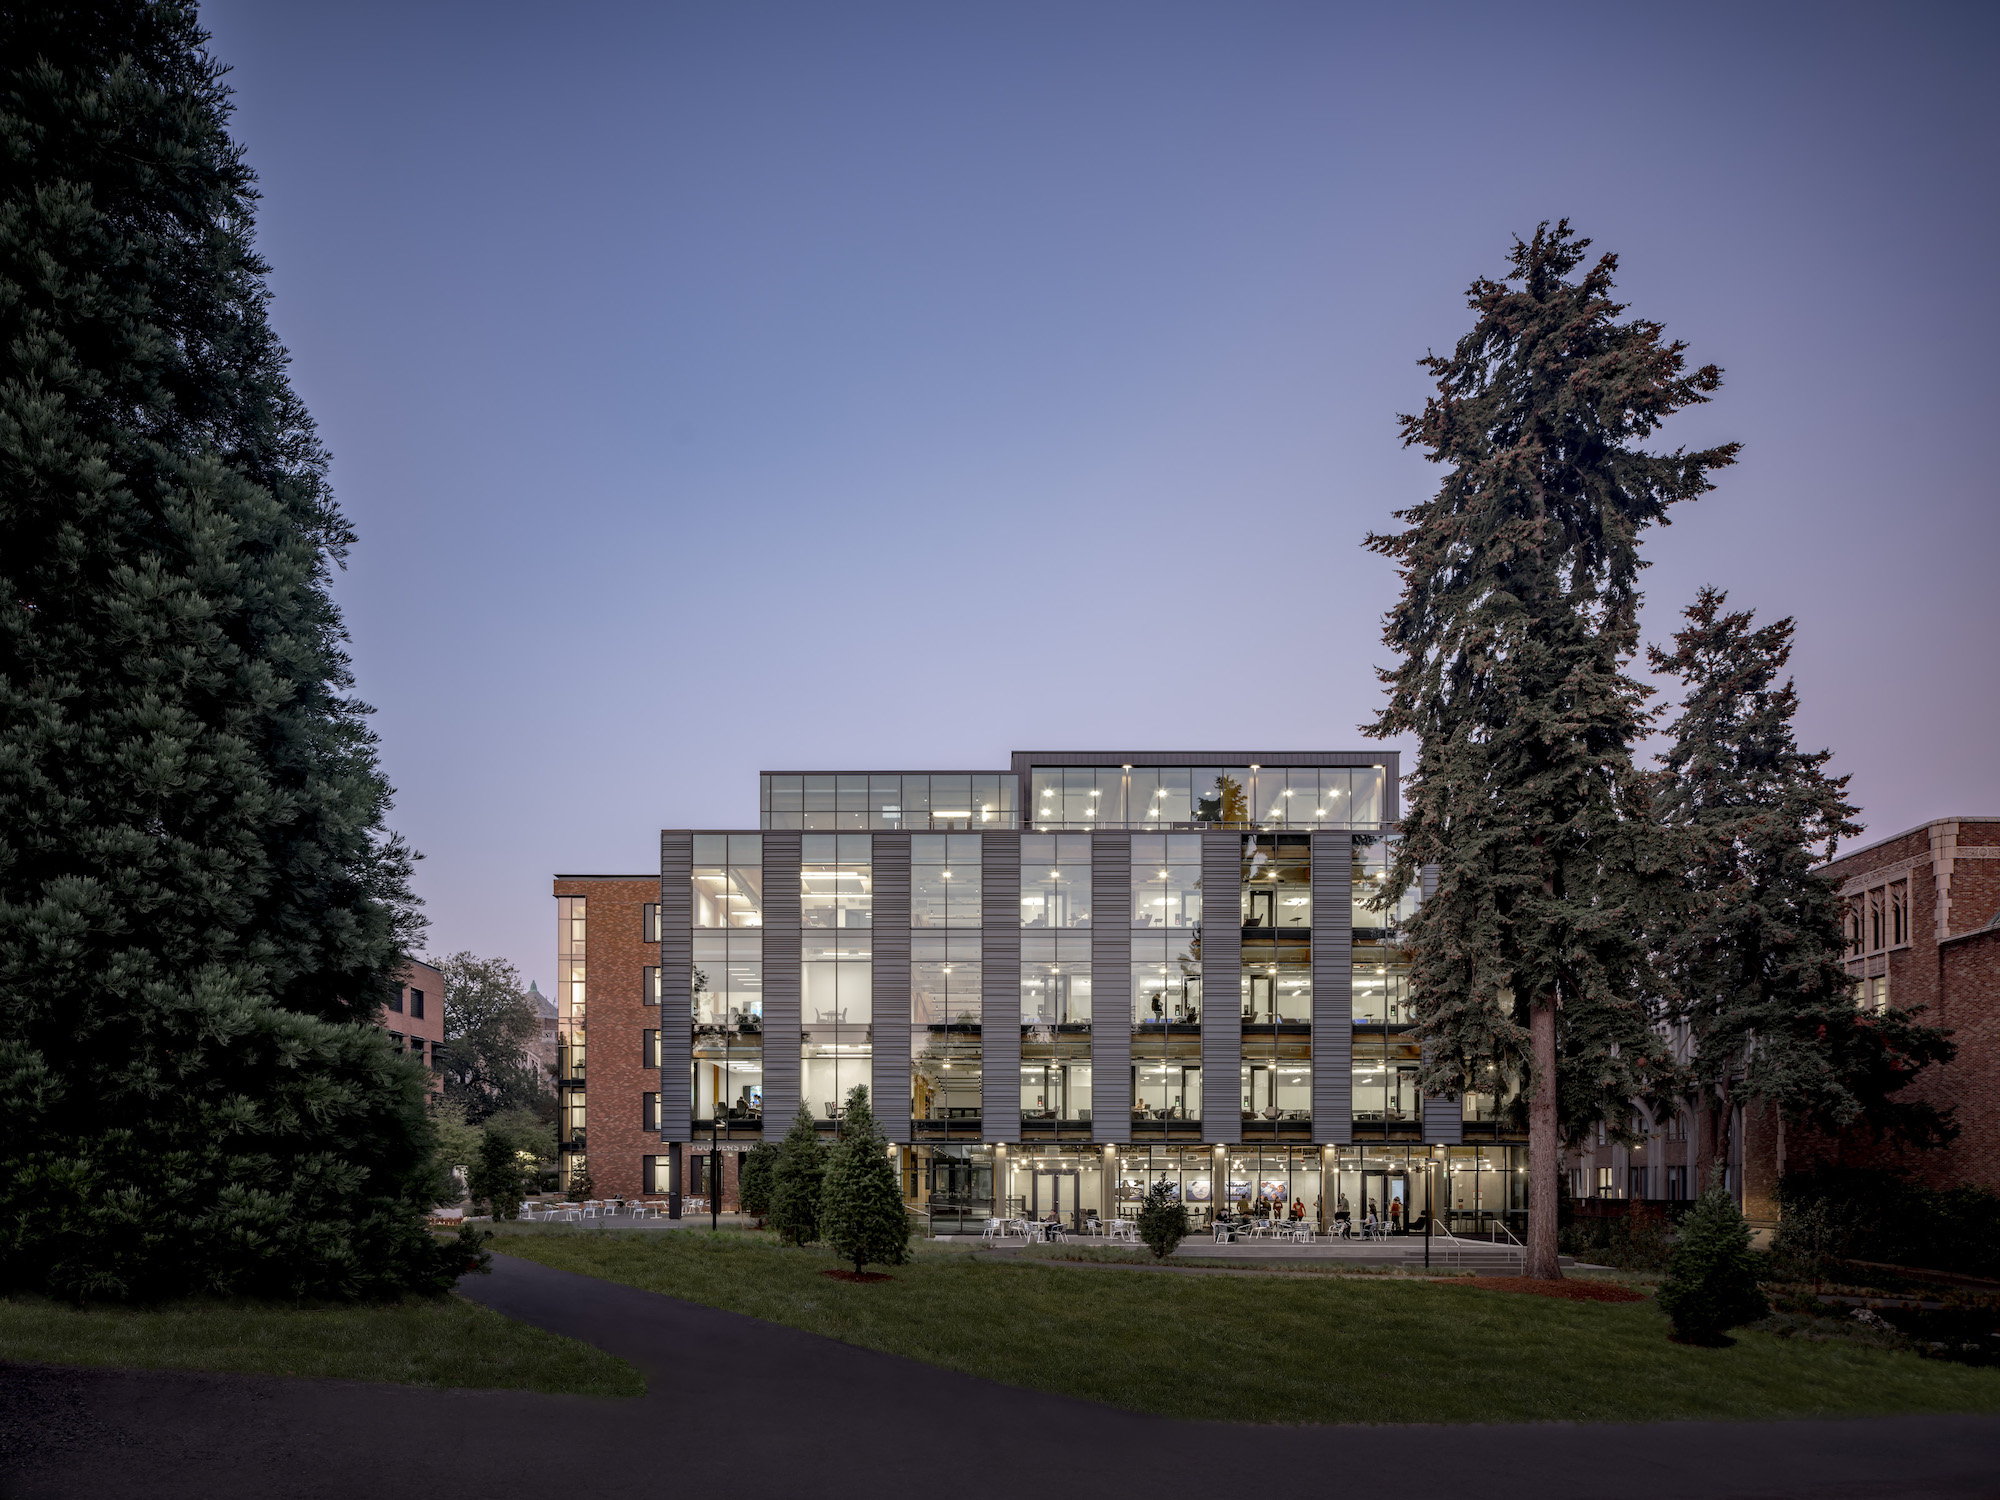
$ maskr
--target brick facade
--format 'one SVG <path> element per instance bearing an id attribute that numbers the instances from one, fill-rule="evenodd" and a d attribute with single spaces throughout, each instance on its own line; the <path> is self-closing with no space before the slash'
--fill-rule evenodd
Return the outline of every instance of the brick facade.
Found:
<path id="1" fill-rule="evenodd" d="M 377 1024 L 388 1033 L 399 1050 L 407 1050 L 433 1071 L 432 1092 L 442 1092 L 443 1084 L 438 1053 L 444 1039 L 444 983 L 440 971 L 428 964 L 413 959 L 405 964 L 400 980 L 396 1004 L 378 1010 Z"/>
<path id="2" fill-rule="evenodd" d="M 553 895 L 586 897 L 585 956 L 587 1063 L 587 1164 L 598 1195 L 639 1196 L 643 1187 L 643 1158 L 665 1152 L 657 1131 L 646 1130 L 642 1114 L 644 1097 L 659 1090 L 659 1070 L 645 1067 L 645 1032 L 660 1028 L 660 1006 L 644 1003 L 643 970 L 659 964 L 659 943 L 645 941 L 643 907 L 660 902 L 660 880 L 655 876 L 564 876 L 555 878 Z"/>
<path id="3" fill-rule="evenodd" d="M 1851 921 L 1847 966 L 1862 987 L 1862 1002 L 1923 1009 L 1925 1023 L 1948 1029 L 1959 1054 L 1951 1064 L 1929 1069 L 1907 1090 L 1907 1097 L 1952 1108 L 1961 1133 L 1953 1144 L 1935 1151 L 1913 1151 L 1876 1142 L 1857 1131 L 1839 1139 L 1787 1137 L 1786 1164 L 1792 1170 L 1828 1163 L 1894 1169 L 1937 1189 L 1968 1183 L 2000 1192 L 2000 925 L 2000 817 L 1961 817 L 1935 820 L 1837 859 L 1825 869 L 1839 881 Z M 1746 1119 L 1746 1210 L 1754 1218 L 1775 1218 L 1776 1132 L 1774 1120 Z"/>

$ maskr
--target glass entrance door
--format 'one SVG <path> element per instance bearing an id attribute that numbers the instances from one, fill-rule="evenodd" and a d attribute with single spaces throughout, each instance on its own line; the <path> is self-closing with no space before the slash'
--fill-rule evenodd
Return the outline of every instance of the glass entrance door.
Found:
<path id="1" fill-rule="evenodd" d="M 1029 1215 L 1044 1222 L 1052 1212 L 1080 1232 L 1081 1228 L 1080 1174 L 1076 1169 L 1037 1170 L 1030 1179 Z"/>
<path id="2" fill-rule="evenodd" d="M 1412 1200 L 1408 1173 L 1404 1171 L 1380 1171 L 1366 1170 L 1361 1173 L 1364 1203 L 1357 1208 L 1357 1223 L 1364 1223 L 1372 1213 L 1379 1228 L 1398 1232 L 1408 1225 Z"/>

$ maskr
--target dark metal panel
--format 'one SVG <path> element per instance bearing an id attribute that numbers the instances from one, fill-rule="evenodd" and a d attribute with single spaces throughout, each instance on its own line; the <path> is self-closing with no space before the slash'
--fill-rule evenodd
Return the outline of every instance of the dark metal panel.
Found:
<path id="1" fill-rule="evenodd" d="M 982 1127 L 986 1142 L 1014 1142 L 1020 1139 L 1020 901 L 1019 834 L 989 832 L 982 835 Z"/>
<path id="2" fill-rule="evenodd" d="M 662 831 L 660 863 L 660 1137 L 663 1142 L 686 1142 L 690 1137 L 692 1052 L 691 835 L 690 831 Z"/>
<path id="3" fill-rule="evenodd" d="M 794 831 L 768 831 L 762 834 L 764 1007 L 763 1034 L 764 1121 L 767 1138 L 776 1141 L 790 1128 L 801 1097 L 802 989 L 801 944 L 801 835 Z"/>
<path id="4" fill-rule="evenodd" d="M 1425 1097 L 1423 1108 L 1424 1140 L 1434 1144 L 1461 1144 L 1463 1139 L 1463 1114 L 1460 1099 Z M 1438 880 L 1438 867 L 1434 865 L 1421 866 L 1419 886 L 1420 898 L 1427 901 L 1435 894 Z"/>
<path id="5" fill-rule="evenodd" d="M 1203 1067 L 1203 1137 L 1210 1142 L 1237 1143 L 1241 1141 L 1241 869 L 1244 835 L 1234 831 L 1214 831 L 1203 834 L 1202 857 L 1203 884 L 1201 1051 Z"/>
<path id="6" fill-rule="evenodd" d="M 1311 849 L 1313 1022 L 1312 1041 L 1313 1083 L 1313 1139 L 1318 1142 L 1345 1144 L 1352 1142 L 1352 835 L 1342 832 L 1313 835 Z"/>
<path id="7" fill-rule="evenodd" d="M 1092 992 L 1091 1060 L 1092 1064 L 1093 1141 L 1123 1144 L 1131 1139 L 1131 983 L 1130 978 L 1131 842 L 1128 834 L 1092 834 L 1091 914 Z"/>
<path id="8" fill-rule="evenodd" d="M 909 835 L 877 832 L 872 837 L 872 1096 L 875 1113 L 887 1139 L 901 1144 L 910 1140 L 910 1058 L 911 952 L 910 919 L 911 899 L 910 844 Z"/>

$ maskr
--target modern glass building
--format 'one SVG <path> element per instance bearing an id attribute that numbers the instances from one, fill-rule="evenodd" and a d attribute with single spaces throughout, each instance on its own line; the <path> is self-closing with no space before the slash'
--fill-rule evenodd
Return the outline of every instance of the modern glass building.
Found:
<path id="1" fill-rule="evenodd" d="M 1422 1098 L 1399 927 L 1422 893 L 1382 900 L 1399 783 L 1393 752 L 1016 753 L 1006 771 L 764 772 L 756 830 L 665 830 L 658 878 L 558 877 L 565 1151 L 602 1191 L 729 1192 L 708 1163 L 787 1129 L 802 1106 L 825 1134 L 837 1134 L 847 1091 L 863 1082 L 900 1157 L 906 1197 L 944 1230 L 994 1214 L 1130 1215 L 1149 1186 L 1165 1179 L 1201 1221 L 1218 1212 L 1300 1212 L 1326 1225 L 1343 1216 L 1407 1226 L 1431 1212 L 1464 1230 L 1523 1215 L 1526 1152 L 1485 1101 Z M 616 926 L 595 956 L 599 908 Z"/>

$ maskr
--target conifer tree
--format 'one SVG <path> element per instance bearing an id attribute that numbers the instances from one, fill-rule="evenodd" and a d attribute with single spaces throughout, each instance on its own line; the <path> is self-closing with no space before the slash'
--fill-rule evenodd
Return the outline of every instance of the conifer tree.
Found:
<path id="1" fill-rule="evenodd" d="M 1419 738 L 1389 896 L 1436 865 L 1436 888 L 1408 924 L 1413 1002 L 1426 1057 L 1422 1082 L 1433 1093 L 1457 1093 L 1499 1070 L 1524 1081 L 1530 1140 L 1528 1275 L 1555 1279 L 1559 1147 L 1602 1118 L 1622 1126 L 1633 1098 L 1654 1096 L 1669 1068 L 1639 987 L 1650 862 L 1645 795 L 1631 752 L 1647 721 L 1643 687 L 1625 670 L 1637 647 L 1639 535 L 1673 505 L 1710 489 L 1709 472 L 1733 461 L 1736 445 L 1656 456 L 1637 447 L 1668 416 L 1719 387 L 1716 367 L 1686 373 L 1682 346 L 1611 299 L 1616 257 L 1606 254 L 1574 281 L 1588 244 L 1562 222 L 1515 244 L 1504 280 L 1476 279 L 1467 296 L 1477 320 L 1451 354 L 1423 360 L 1437 387 L 1421 414 L 1402 418 L 1403 440 L 1449 470 L 1434 498 L 1397 515 L 1407 529 L 1367 540 L 1399 565 L 1404 587 L 1383 634 L 1401 663 L 1383 674 L 1390 700 L 1368 733 Z"/>
<path id="2" fill-rule="evenodd" d="M 434 1246 L 423 1217 L 439 1196 L 422 1070 L 392 1053 L 372 1022 L 421 930 L 405 847 L 383 829 L 390 795 L 352 682 L 328 575 L 354 538 L 326 483 L 327 458 L 286 376 L 287 357 L 266 320 L 266 268 L 252 250 L 254 178 L 227 132 L 228 96 L 189 6 L 136 0 L 0 7 L 0 773 L 0 1284 L 76 1297 L 157 1297 L 193 1290 L 335 1297 L 449 1286 L 467 1254 Z"/>
<path id="3" fill-rule="evenodd" d="M 1758 1286 L 1748 1224 L 1716 1174 L 1680 1228 L 1658 1295 L 1659 1305 L 1673 1323 L 1676 1335 L 1686 1342 L 1708 1345 L 1726 1343 L 1726 1330 L 1765 1317 L 1769 1306 Z"/>
<path id="4" fill-rule="evenodd" d="M 1685 691 L 1657 785 L 1656 805 L 1679 883 L 1655 924 L 1663 1015 L 1686 1031 L 1694 1102 L 1706 1121 L 1701 1139 L 1713 1168 L 1726 1168 L 1736 1104 L 1774 1109 L 1781 1143 L 1786 1121 L 1839 1130 L 1859 1122 L 1915 1145 L 1946 1139 L 1950 1125 L 1932 1105 L 1894 1098 L 1930 1061 L 1949 1061 L 1954 1049 L 1944 1033 L 1919 1023 L 1916 1010 L 1861 1011 L 1844 964 L 1840 900 L 1834 884 L 1815 867 L 1861 829 L 1845 796 L 1846 779 L 1824 775 L 1831 751 L 1802 752 L 1792 727 L 1799 700 L 1792 681 L 1778 681 L 1788 662 L 1795 623 L 1789 618 L 1754 628 L 1750 611 L 1728 612 L 1723 591 L 1703 587 L 1669 650 L 1649 649 L 1651 667 L 1679 679 Z"/>
<path id="5" fill-rule="evenodd" d="M 1162 1260 L 1173 1254 L 1188 1233 L 1189 1227 L 1187 1213 L 1175 1187 L 1163 1177 L 1152 1185 L 1139 1210 L 1136 1227 L 1140 1239 Z"/>
<path id="6" fill-rule="evenodd" d="M 827 1151 L 820 1140 L 810 1112 L 802 1101 L 792 1125 L 780 1146 L 773 1176 L 769 1221 L 785 1245 L 802 1246 L 812 1242 L 820 1233 L 820 1205 L 827 1164 Z"/>
<path id="7" fill-rule="evenodd" d="M 762 1221 L 770 1213 L 779 1149 L 773 1142 L 758 1141 L 741 1159 L 739 1178 L 739 1203 L 741 1211 Z"/>
<path id="8" fill-rule="evenodd" d="M 901 1265 L 908 1260 L 909 1219 L 883 1133 L 870 1108 L 868 1086 L 859 1084 L 848 1094 L 843 1115 L 841 1138 L 832 1153 L 822 1192 L 820 1236 L 859 1274 L 866 1263 Z"/>

